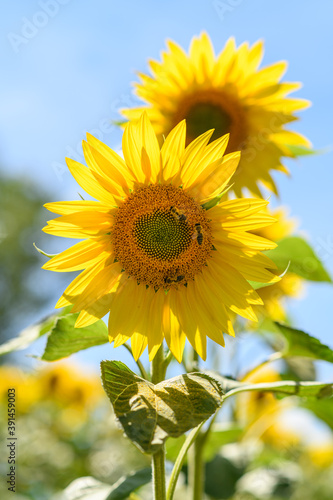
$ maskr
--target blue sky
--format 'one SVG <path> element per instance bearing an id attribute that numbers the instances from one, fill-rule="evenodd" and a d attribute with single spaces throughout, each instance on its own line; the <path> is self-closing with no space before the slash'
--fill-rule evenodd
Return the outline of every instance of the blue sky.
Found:
<path id="1" fill-rule="evenodd" d="M 265 40 L 264 66 L 284 58 L 290 61 L 286 81 L 301 81 L 305 85 L 296 95 L 312 100 L 313 106 L 301 114 L 301 121 L 293 128 L 309 137 L 316 148 L 332 146 L 332 99 L 333 75 L 331 61 L 333 49 L 332 19 L 333 2 L 326 0 L 316 3 L 302 0 L 269 2 L 263 0 L 189 1 L 122 1 L 49 0 L 3 2 L 3 14 L 0 19 L 1 47 L 0 57 L 3 76 L 0 80 L 0 164 L 10 175 L 22 177 L 29 175 L 52 193 L 53 200 L 77 198 L 77 185 L 65 168 L 64 157 L 80 155 L 80 143 L 88 130 L 116 149 L 120 146 L 121 132 L 110 125 L 110 120 L 117 119 L 117 108 L 136 104 L 131 91 L 136 71 L 146 71 L 148 58 L 158 58 L 167 38 L 172 38 L 187 49 L 192 37 L 205 29 L 212 38 L 216 52 L 220 51 L 229 36 L 235 36 L 238 44 L 246 40 L 252 43 L 260 38 Z M 300 220 L 300 229 L 308 238 L 333 276 L 332 187 L 333 183 L 332 152 L 288 163 L 293 177 L 275 176 L 281 195 L 281 202 L 290 207 L 291 214 Z M 305 299 L 293 302 L 290 309 L 296 325 L 332 346 L 331 312 L 333 301 L 333 287 L 326 284 L 310 284 Z M 80 355 L 85 362 L 100 358 L 102 351 L 97 349 L 93 355 Z M 325 376 L 333 373 L 330 367 L 322 365 L 321 371 Z M 117 357 L 112 349 L 110 356 Z"/>

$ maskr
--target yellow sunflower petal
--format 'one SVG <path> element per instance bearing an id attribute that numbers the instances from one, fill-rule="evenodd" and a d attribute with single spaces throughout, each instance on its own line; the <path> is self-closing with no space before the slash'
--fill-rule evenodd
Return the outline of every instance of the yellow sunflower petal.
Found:
<path id="1" fill-rule="evenodd" d="M 41 267 L 44 269 L 61 272 L 77 271 L 91 266 L 98 260 L 100 260 L 100 256 L 106 246 L 104 241 L 84 240 L 64 251 L 52 258 Z"/>
<path id="2" fill-rule="evenodd" d="M 238 165 L 240 157 L 240 152 L 235 152 L 224 156 L 222 160 L 217 160 L 211 164 L 205 169 L 202 172 L 196 179 L 196 180 L 189 188 L 193 193 L 197 193 L 201 200 L 205 201 L 215 197 L 225 189 L 236 169 Z"/>
<path id="3" fill-rule="evenodd" d="M 69 169 L 71 173 L 80 186 L 92 197 L 112 206 L 116 204 L 114 198 L 111 193 L 110 193 L 99 184 L 96 178 L 88 168 L 77 162 L 71 159 L 66 158 L 66 162 Z"/>
<path id="4" fill-rule="evenodd" d="M 131 279 L 127 279 L 115 294 L 110 308 L 111 312 L 109 317 L 109 321 L 108 325 L 110 342 L 114 340 L 119 335 L 125 335 L 130 338 L 140 320 L 140 314 L 142 310 L 142 291 L 135 281 Z M 132 300 L 131 314 L 128 314 L 129 310 L 129 296 Z"/>
<path id="5" fill-rule="evenodd" d="M 126 190 L 127 186 L 132 187 L 134 179 L 125 162 L 121 157 L 110 148 L 102 142 L 90 134 L 87 134 L 87 139 L 89 146 L 99 153 L 104 159 L 103 166 L 99 165 L 104 174 L 120 183 L 121 187 Z"/>
<path id="6" fill-rule="evenodd" d="M 47 233 L 69 238 L 81 238 L 92 236 L 103 236 L 112 228 L 112 219 L 109 213 L 83 211 L 76 213 L 72 213 L 68 215 L 61 216 L 55 219 L 48 221 L 48 225 L 43 228 L 43 231 Z"/>
<path id="7" fill-rule="evenodd" d="M 66 289 L 62 296 L 58 301 L 55 307 L 58 308 L 74 303 L 80 295 L 85 289 L 91 281 L 105 265 L 105 260 L 101 260 L 95 265 L 89 267 L 80 273 L 71 283 Z"/>
<path id="8" fill-rule="evenodd" d="M 189 177 L 193 175 L 193 171 L 195 171 L 197 166 L 196 162 L 198 157 L 200 157 L 202 152 L 209 141 L 213 133 L 213 130 L 210 130 L 200 136 L 187 146 L 181 158 L 182 170 L 182 174 L 183 182 L 185 183 Z"/>
<path id="9" fill-rule="evenodd" d="M 179 171 L 180 165 L 180 159 L 185 149 L 186 126 L 185 119 L 172 130 L 165 140 L 162 146 L 161 150 L 161 154 L 164 167 L 163 170 L 163 177 L 166 181 L 171 178 Z"/>
<path id="10" fill-rule="evenodd" d="M 120 277 L 121 273 L 121 267 L 118 262 L 116 262 L 104 268 L 97 273 L 77 299 L 72 309 L 72 312 L 78 312 L 81 310 L 85 309 L 95 302 L 103 296 L 110 292 L 113 287 Z"/>
<path id="11" fill-rule="evenodd" d="M 109 311 L 112 298 L 112 294 L 106 294 L 85 309 L 81 311 L 75 323 L 75 328 L 80 328 L 84 327 L 89 326 L 105 316 Z"/>
<path id="12" fill-rule="evenodd" d="M 174 301 L 173 306 L 179 318 L 180 323 L 182 330 L 186 336 L 192 346 L 201 358 L 205 360 L 206 358 L 206 334 L 205 334 L 201 324 L 199 324 L 196 318 L 192 313 L 191 303 L 188 297 L 188 292 L 187 290 L 182 294 L 178 294 Z"/>
<path id="13" fill-rule="evenodd" d="M 163 335 L 162 330 L 161 319 L 163 311 L 164 303 L 164 291 L 159 290 L 155 293 L 154 291 L 150 291 L 153 295 L 151 298 L 149 313 L 151 333 L 148 337 L 148 349 L 150 360 L 152 360 L 159 348 L 163 341 Z M 146 325 L 147 329 L 148 331 L 148 325 Z"/>
<path id="14" fill-rule="evenodd" d="M 107 191 L 112 193 L 116 197 L 123 196 L 129 192 L 128 186 L 124 176 L 120 173 L 118 169 L 114 167 L 112 163 L 107 160 L 101 153 L 92 146 L 84 141 L 82 142 L 85 158 L 87 163 L 92 170 L 94 175 L 98 174 L 98 179 L 102 180 L 103 186 Z"/>
<path id="15" fill-rule="evenodd" d="M 60 202 L 56 202 L 48 203 L 44 204 L 44 207 L 51 212 L 61 215 L 67 215 L 78 212 L 83 211 L 91 211 L 95 210 L 98 212 L 109 212 L 112 210 L 109 205 L 101 203 L 97 201 L 77 200 L 79 201 Z"/>
<path id="16" fill-rule="evenodd" d="M 182 330 L 175 310 L 172 306 L 174 305 L 174 297 L 173 293 L 168 293 L 164 298 L 164 303 L 162 317 L 162 322 L 165 339 L 171 351 L 179 363 L 181 362 L 185 345 L 186 337 Z"/>
<path id="17" fill-rule="evenodd" d="M 135 332 L 131 337 L 131 346 L 134 359 L 137 361 L 147 346 L 148 343 L 146 334 L 145 336 L 137 332 Z"/>

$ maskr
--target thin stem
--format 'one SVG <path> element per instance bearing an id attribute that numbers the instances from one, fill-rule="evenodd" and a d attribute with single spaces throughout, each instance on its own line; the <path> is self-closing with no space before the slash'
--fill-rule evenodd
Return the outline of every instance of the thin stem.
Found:
<path id="1" fill-rule="evenodd" d="M 166 500 L 166 493 L 165 470 L 165 450 L 163 445 L 161 449 L 152 455 L 152 462 L 153 496 L 154 500 Z M 152 362 L 151 369 L 152 384 L 157 384 L 165 379 L 166 367 L 164 361 L 164 356 L 163 345 L 161 345 L 154 358 Z"/>
<path id="2" fill-rule="evenodd" d="M 206 443 L 218 413 L 218 410 L 214 415 L 209 423 L 208 428 L 204 432 L 197 432 L 193 448 L 193 452 L 190 456 L 189 467 L 189 482 L 192 486 L 192 490 L 193 500 L 201 500 L 203 495 L 205 474 L 204 473 L 204 469 L 203 454 Z M 199 431 L 202 427 L 203 423 L 198 427 L 200 427 Z"/>
<path id="3" fill-rule="evenodd" d="M 203 433 L 198 432 L 193 445 L 189 451 L 188 462 L 188 478 L 189 484 L 192 490 L 192 495 L 193 500 L 201 500 L 202 496 L 204 479 L 204 472 L 202 456 L 203 444 L 202 437 L 203 439 Z M 199 371 L 199 357 L 196 351 L 192 347 L 190 350 L 190 371 Z"/>
<path id="4" fill-rule="evenodd" d="M 140 371 L 142 377 L 146 380 L 150 380 L 149 376 L 147 373 L 140 360 L 139 359 L 135 361 Z M 134 359 L 133 353 L 131 348 L 128 344 L 124 343 L 123 346 L 129 351 L 133 358 Z"/>
<path id="5" fill-rule="evenodd" d="M 202 439 L 203 435 L 199 433 L 196 438 L 193 446 L 189 454 L 189 461 L 188 465 L 189 477 L 189 483 L 192 489 L 192 500 L 200 500 L 202 499 L 204 480 L 203 453 L 203 448 L 204 440 Z"/>
<path id="6" fill-rule="evenodd" d="M 173 359 L 174 359 L 173 353 L 172 353 L 170 349 L 164 359 L 164 364 L 165 370 L 167 369 L 169 365 L 172 360 Z"/>
<path id="7" fill-rule="evenodd" d="M 191 357 L 190 363 L 191 371 L 199 371 L 199 356 L 197 352 L 192 348 L 191 351 L 192 356 Z"/>
<path id="8" fill-rule="evenodd" d="M 201 437 L 202 442 L 202 446 L 204 447 L 208 439 L 210 433 L 214 424 L 216 419 L 219 412 L 219 408 L 215 413 L 211 419 L 207 428 L 202 434 L 202 439 Z"/>
<path id="9" fill-rule="evenodd" d="M 186 455 L 189 449 L 198 435 L 202 427 L 203 423 L 192 430 L 187 437 L 178 455 L 171 474 L 167 492 L 167 500 L 172 500 L 177 483 L 180 472 Z"/>

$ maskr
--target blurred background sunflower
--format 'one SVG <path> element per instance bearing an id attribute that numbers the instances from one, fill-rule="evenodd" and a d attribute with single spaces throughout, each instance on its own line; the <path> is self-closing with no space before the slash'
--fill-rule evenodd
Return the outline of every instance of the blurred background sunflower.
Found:
<path id="1" fill-rule="evenodd" d="M 294 147 L 311 148 L 311 143 L 299 133 L 286 129 L 285 125 L 297 120 L 295 113 L 307 107 L 310 102 L 299 98 L 290 98 L 289 94 L 300 88 L 300 84 L 281 81 L 287 67 L 287 61 L 281 61 L 259 69 L 263 54 L 263 42 L 259 41 L 251 46 L 246 42 L 237 47 L 234 38 L 230 38 L 221 52 L 216 56 L 210 39 L 206 32 L 192 38 L 188 56 L 178 44 L 171 40 L 167 42 L 168 50 L 161 53 L 161 63 L 151 59 L 149 63 L 151 75 L 139 74 L 141 82 L 134 85 L 136 93 L 147 105 L 143 107 L 122 109 L 122 114 L 129 119 L 136 119 L 145 109 L 161 141 L 180 120 L 187 119 L 187 144 L 210 128 L 215 128 L 212 140 L 230 132 L 230 137 L 227 152 L 241 151 L 242 155 L 232 188 L 237 196 L 241 196 L 244 188 L 248 188 L 254 195 L 261 196 L 260 185 L 262 184 L 277 195 L 277 187 L 271 175 L 271 170 L 278 170 L 289 173 L 282 161 L 283 156 L 295 157 Z"/>

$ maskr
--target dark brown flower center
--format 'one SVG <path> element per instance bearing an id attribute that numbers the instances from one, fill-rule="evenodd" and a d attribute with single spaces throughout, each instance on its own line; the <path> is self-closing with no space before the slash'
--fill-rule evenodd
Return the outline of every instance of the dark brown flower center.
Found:
<path id="1" fill-rule="evenodd" d="M 230 139 L 226 153 L 240 150 L 246 138 L 246 125 L 245 115 L 238 99 L 230 93 L 217 89 L 210 89 L 202 90 L 198 89 L 193 92 L 182 99 L 177 105 L 171 121 L 171 129 L 182 119 L 186 119 L 187 129 L 187 135 L 186 140 L 187 144 L 208 130 L 215 129 L 211 139 L 212 141 L 230 132 Z"/>

